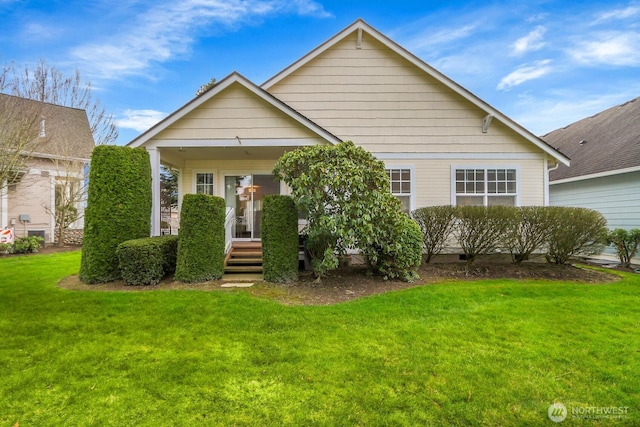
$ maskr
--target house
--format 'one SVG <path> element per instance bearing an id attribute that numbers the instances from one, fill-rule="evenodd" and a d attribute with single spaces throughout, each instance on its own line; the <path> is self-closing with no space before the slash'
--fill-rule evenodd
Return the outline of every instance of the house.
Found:
<path id="1" fill-rule="evenodd" d="M 621 228 L 625 229 L 640 228 L 640 97 L 553 131 L 542 137 L 548 143 L 572 159 L 571 168 L 561 165 L 550 173 L 550 205 L 583 207 L 597 210 L 602 213 L 607 220 L 610 229 Z"/>
<path id="2" fill-rule="evenodd" d="M 20 144 L 21 157 L 16 157 L 17 163 L 12 166 L 12 173 L 0 186 L 0 229 L 13 228 L 16 237 L 37 235 L 44 238 L 46 243 L 53 243 L 56 239 L 56 207 L 68 200 L 77 211 L 79 218 L 69 224 L 69 238 L 82 233 L 84 202 L 79 195 L 85 187 L 85 169 L 89 162 L 94 143 L 86 112 L 81 109 L 72 108 L 16 97 L 0 93 L 0 138 L 5 138 L 0 144 L 5 158 L 11 157 L 8 153 L 13 149 L 7 141 L 11 137 L 23 140 Z"/>
<path id="3" fill-rule="evenodd" d="M 559 164 L 569 165 L 568 158 L 506 116 L 436 70 L 363 21 L 359 19 L 259 86 L 238 73 L 232 73 L 129 143 L 130 147 L 145 147 L 150 155 L 154 182 L 152 234 L 160 233 L 159 173 L 161 162 L 180 170 L 179 193 L 207 193 L 225 198 L 229 212 L 234 212 L 232 236 L 234 240 L 259 240 L 262 200 L 265 194 L 285 193 L 289 190 L 272 176 L 272 168 L 283 152 L 314 144 L 334 144 L 349 140 L 371 152 L 387 165 L 393 194 L 400 198 L 406 211 L 429 205 L 466 204 L 548 205 L 548 170 Z"/>

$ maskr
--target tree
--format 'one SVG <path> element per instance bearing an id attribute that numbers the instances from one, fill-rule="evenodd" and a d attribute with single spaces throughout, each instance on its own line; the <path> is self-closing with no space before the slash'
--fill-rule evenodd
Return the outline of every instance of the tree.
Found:
<path id="1" fill-rule="evenodd" d="M 369 264 L 374 268 L 384 266 L 387 271 L 392 270 L 389 266 L 401 251 L 388 240 L 397 234 L 394 230 L 401 221 L 397 217 L 402 214 L 400 201 L 390 193 L 389 179 L 383 162 L 378 160 L 370 153 L 348 141 L 335 145 L 320 145 L 305 147 L 286 153 L 277 162 L 274 171 L 292 190 L 292 195 L 299 209 L 307 214 L 308 223 L 304 231 L 307 236 L 307 246 L 313 258 L 312 263 L 314 271 L 319 281 L 326 272 L 339 267 L 339 257 L 346 255 L 348 250 L 357 248 L 376 258 Z M 412 277 L 401 273 L 397 277 Z"/>
<path id="2" fill-rule="evenodd" d="M 55 196 L 53 206 L 45 204 L 43 206 L 46 212 L 54 218 L 58 246 L 64 246 L 65 240 L 65 232 L 73 223 L 81 218 L 83 214 L 77 207 L 86 200 L 87 188 L 85 176 L 88 172 L 88 167 L 76 161 L 69 161 L 66 157 L 53 159 L 51 161 L 56 172 L 55 185 Z"/>
<path id="3" fill-rule="evenodd" d="M 160 175 L 160 201 L 162 217 L 162 221 L 167 223 L 166 227 L 163 224 L 162 228 L 170 228 L 169 229 L 171 234 L 172 224 L 172 213 L 177 211 L 178 201 L 178 171 L 179 170 L 162 165 Z"/>
<path id="4" fill-rule="evenodd" d="M 24 169 L 28 158 L 42 141 L 38 133 L 44 133 L 40 126 L 44 124 L 43 112 L 48 112 L 52 110 L 49 104 L 85 110 L 94 143 L 101 145 L 114 143 L 119 135 L 113 115 L 107 114 L 101 103 L 93 98 L 91 83 L 84 83 L 77 69 L 72 76 L 66 76 L 54 67 L 50 67 L 42 60 L 33 71 L 28 68 L 19 71 L 14 64 L 5 65 L 0 76 L 0 91 L 11 94 L 16 99 L 36 101 L 28 104 L 39 106 L 20 110 L 19 126 L 12 126 L 12 138 L 0 138 L 0 143 L 8 146 L 0 146 L 0 164 L 0 183 L 9 183 L 7 177 L 19 170 Z M 78 156 L 76 152 L 77 141 L 68 141 L 56 144 L 56 152 L 48 152 L 57 175 L 55 204 L 42 206 L 54 219 L 60 245 L 64 245 L 64 232 L 68 226 L 80 217 L 77 207 L 85 199 L 84 163 L 68 159 Z M 9 112 L 0 105 L 0 114 L 2 121 L 15 119 L 16 111 Z M 56 121 L 56 117 L 46 117 L 49 123 Z"/>
<path id="5" fill-rule="evenodd" d="M 42 59 L 33 71 L 26 67 L 19 71 L 14 64 L 5 65 L 0 78 L 0 89 L 5 93 L 24 98 L 62 106 L 86 110 L 94 140 L 97 145 L 116 143 L 118 132 L 115 120 L 112 115 L 108 114 L 99 101 L 93 98 L 91 83 L 83 81 L 78 69 L 70 76 L 65 75 L 54 67 L 51 67 Z"/>
<path id="6" fill-rule="evenodd" d="M 25 170 L 27 160 L 37 146 L 40 129 L 41 106 L 37 103 L 17 97 L 0 94 L 0 192 L 7 186 L 18 182 Z M 0 91 L 5 90 L 3 73 L 0 77 Z"/>

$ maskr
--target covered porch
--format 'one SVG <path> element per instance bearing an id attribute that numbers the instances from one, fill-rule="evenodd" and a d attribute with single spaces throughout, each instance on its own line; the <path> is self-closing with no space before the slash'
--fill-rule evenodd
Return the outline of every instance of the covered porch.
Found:
<path id="1" fill-rule="evenodd" d="M 131 147 L 143 147 L 148 151 L 151 163 L 153 194 L 151 235 L 156 236 L 161 234 L 160 172 L 162 164 L 179 170 L 178 200 L 179 208 L 184 194 L 193 193 L 203 193 L 225 198 L 227 208 L 233 208 L 232 241 L 259 241 L 261 237 L 261 214 L 263 197 L 269 194 L 287 194 L 287 188 L 274 178 L 272 171 L 278 159 L 286 152 L 303 146 L 340 143 L 340 139 L 237 73 L 232 73 L 203 94 L 195 98 L 127 145 Z"/>

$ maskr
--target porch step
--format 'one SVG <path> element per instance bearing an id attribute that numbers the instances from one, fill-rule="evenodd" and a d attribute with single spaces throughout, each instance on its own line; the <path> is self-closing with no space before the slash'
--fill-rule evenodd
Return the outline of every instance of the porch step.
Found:
<path id="1" fill-rule="evenodd" d="M 263 262 L 261 246 L 261 242 L 234 242 L 230 250 L 225 259 L 225 274 L 252 273 L 263 273 Z"/>
<path id="2" fill-rule="evenodd" d="M 227 265 L 224 272 L 225 274 L 234 273 L 262 273 L 263 269 L 262 265 L 255 266 L 251 265 L 234 266 L 228 265 Z"/>

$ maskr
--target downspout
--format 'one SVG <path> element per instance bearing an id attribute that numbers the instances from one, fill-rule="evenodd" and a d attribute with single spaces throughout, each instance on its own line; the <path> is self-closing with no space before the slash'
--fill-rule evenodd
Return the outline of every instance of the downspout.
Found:
<path id="1" fill-rule="evenodd" d="M 545 162 L 544 189 L 544 206 L 549 206 L 550 201 L 549 190 L 550 182 L 549 175 L 550 173 L 558 168 L 560 164 L 557 162 L 551 167 L 548 166 L 548 160 L 549 159 L 545 158 Z"/>

